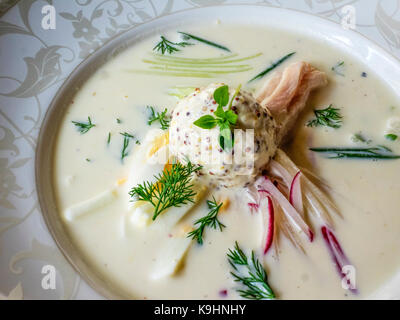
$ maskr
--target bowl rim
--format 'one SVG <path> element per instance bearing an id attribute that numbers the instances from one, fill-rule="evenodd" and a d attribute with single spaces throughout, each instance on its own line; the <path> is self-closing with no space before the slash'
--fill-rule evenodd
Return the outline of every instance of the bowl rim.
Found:
<path id="1" fill-rule="evenodd" d="M 331 28 L 340 28 L 340 24 L 325 17 L 317 16 L 297 9 L 273 7 L 262 4 L 249 4 L 240 3 L 234 4 L 205 5 L 201 7 L 187 8 L 156 17 L 138 25 L 133 26 L 110 39 L 104 44 L 78 64 L 68 75 L 49 103 L 43 119 L 37 141 L 35 153 L 35 182 L 40 210 L 47 228 L 58 248 L 69 263 L 84 281 L 88 283 L 92 289 L 102 296 L 108 299 L 137 299 L 121 291 L 112 289 L 112 284 L 102 278 L 101 274 L 90 268 L 90 264 L 72 241 L 68 246 L 60 240 L 60 230 L 69 238 L 69 233 L 56 207 L 55 192 L 51 185 L 46 187 L 43 182 L 43 172 L 47 172 L 46 178 L 53 183 L 54 152 L 45 152 L 54 150 L 56 139 L 58 135 L 58 129 L 50 129 L 54 125 L 51 120 L 55 117 L 63 119 L 67 106 L 59 113 L 60 105 L 66 105 L 65 100 L 71 101 L 75 94 L 67 90 L 73 91 L 70 86 L 76 86 L 76 93 L 79 87 L 73 80 L 79 79 L 78 83 L 83 84 L 96 72 L 97 68 L 92 68 L 97 65 L 102 66 L 122 49 L 123 51 L 145 36 L 154 33 L 152 25 L 156 23 L 160 24 L 174 16 L 180 16 L 189 14 L 194 11 L 203 11 L 215 8 L 262 7 L 265 11 L 285 12 L 319 21 Z M 379 54 L 385 57 L 400 70 L 400 59 L 374 41 L 368 38 L 356 30 L 351 30 L 353 39 L 359 37 Z M 53 205 L 49 205 L 45 194 L 51 191 Z M 47 137 L 48 130 L 55 130 L 56 134 Z M 123 46 L 117 46 L 123 39 L 127 39 Z M 106 59 L 99 63 L 93 63 L 100 58 Z M 168 29 L 172 23 L 166 23 Z M 50 168 L 44 164 L 51 164 Z M 83 73 L 84 77 L 78 79 Z M 320 37 L 315 39 L 321 41 Z"/>

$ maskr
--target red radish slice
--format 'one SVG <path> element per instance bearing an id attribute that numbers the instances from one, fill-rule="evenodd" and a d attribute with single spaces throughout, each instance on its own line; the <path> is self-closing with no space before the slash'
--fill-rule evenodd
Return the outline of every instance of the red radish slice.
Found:
<path id="1" fill-rule="evenodd" d="M 338 272 L 342 279 L 346 276 L 343 269 L 346 265 L 351 265 L 341 246 L 333 232 L 325 226 L 320 229 L 331 256 L 336 266 Z M 358 293 L 357 289 L 350 288 L 348 289 L 354 293 Z"/>
<path id="2" fill-rule="evenodd" d="M 275 186 L 267 177 L 262 177 L 256 181 L 256 185 L 257 185 L 260 193 L 266 193 L 272 196 L 279 204 L 288 219 L 297 231 L 303 232 L 309 239 L 312 243 L 314 235 L 310 228 L 307 224 L 302 217 L 290 203 L 286 198 Z"/>
<path id="3" fill-rule="evenodd" d="M 303 193 L 307 201 L 308 207 L 315 216 L 323 221 L 323 223 L 327 224 L 332 227 L 333 223 L 331 216 L 337 215 L 338 216 L 342 216 L 335 205 L 328 196 L 309 179 L 308 179 L 306 175 L 302 174 L 303 177 L 302 180 Z M 286 171 L 288 175 L 294 174 L 300 171 L 300 170 L 286 154 L 282 150 L 278 149 L 276 156 L 274 161 L 278 164 L 273 163 L 275 170 Z"/>
<path id="4" fill-rule="evenodd" d="M 301 172 L 299 171 L 295 176 L 292 181 L 290 188 L 289 200 L 292 205 L 303 217 L 304 219 L 304 213 L 302 196 L 301 183 Z"/>
<path id="5" fill-rule="evenodd" d="M 273 242 L 274 230 L 274 209 L 273 202 L 270 196 L 267 196 L 268 203 L 268 207 L 267 210 L 263 210 L 264 214 L 264 222 L 266 226 L 263 239 L 264 247 L 264 254 L 265 256 L 271 247 Z"/>
<path id="6" fill-rule="evenodd" d="M 259 195 L 257 188 L 253 185 L 251 185 L 247 187 L 246 191 L 246 195 L 249 201 L 248 203 L 250 207 L 250 204 L 254 204 L 258 206 L 259 206 L 261 200 L 260 193 Z"/>
<path id="7" fill-rule="evenodd" d="M 259 204 L 255 203 L 248 203 L 248 205 L 252 213 L 255 211 L 258 211 L 259 207 Z"/>

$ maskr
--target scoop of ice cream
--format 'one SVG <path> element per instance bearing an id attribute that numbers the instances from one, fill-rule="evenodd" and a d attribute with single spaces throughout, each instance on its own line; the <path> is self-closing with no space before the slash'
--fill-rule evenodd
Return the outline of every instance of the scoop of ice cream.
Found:
<path id="1" fill-rule="evenodd" d="M 169 143 L 170 153 L 181 161 L 188 161 L 204 167 L 199 173 L 200 178 L 206 183 L 214 186 L 231 187 L 244 186 L 254 181 L 275 153 L 277 147 L 275 141 L 276 124 L 268 110 L 262 108 L 251 94 L 241 89 L 232 102 L 232 110 L 239 116 L 233 129 L 234 135 L 234 148 L 222 148 L 220 144 L 220 129 L 218 125 L 211 129 L 204 129 L 197 126 L 193 122 L 206 115 L 216 117 L 214 113 L 218 106 L 213 96 L 216 89 L 225 84 L 213 83 L 203 89 L 197 89 L 191 94 L 179 102 L 173 112 L 169 132 Z M 234 96 L 235 89 L 230 88 L 230 99 Z M 224 110 L 228 109 L 227 105 Z"/>

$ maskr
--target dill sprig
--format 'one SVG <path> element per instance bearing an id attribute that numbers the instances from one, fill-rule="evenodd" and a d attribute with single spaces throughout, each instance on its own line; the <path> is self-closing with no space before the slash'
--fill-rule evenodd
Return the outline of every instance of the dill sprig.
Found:
<path id="1" fill-rule="evenodd" d="M 178 162 L 173 163 L 169 170 L 165 170 L 160 174 L 155 176 L 156 180 L 155 182 L 146 181 L 133 188 L 128 194 L 137 201 L 145 201 L 150 203 L 154 208 L 153 221 L 165 210 L 171 207 L 179 207 L 190 202 L 193 203 L 196 193 L 193 189 L 192 176 L 195 172 L 199 171 L 202 167 L 197 165 L 193 165 L 190 161 L 185 165 Z"/>
<path id="2" fill-rule="evenodd" d="M 167 114 L 168 111 L 167 108 L 162 112 L 161 113 L 156 111 L 155 111 L 154 107 L 150 106 L 147 106 L 151 113 L 148 120 L 148 125 L 152 125 L 153 122 L 158 121 L 159 121 L 162 130 L 166 130 L 169 128 L 170 122 L 170 118 Z"/>
<path id="3" fill-rule="evenodd" d="M 136 139 L 136 144 L 140 144 L 139 140 L 137 140 L 134 136 L 130 134 L 125 132 L 126 133 L 120 133 L 124 138 L 123 143 L 123 147 L 121 153 L 121 160 L 128 156 L 129 152 L 127 150 L 131 139 Z"/>
<path id="4" fill-rule="evenodd" d="M 213 200 L 207 200 L 207 205 L 210 210 L 208 214 L 195 222 L 195 225 L 199 225 L 199 227 L 189 233 L 187 237 L 194 239 L 201 245 L 203 244 L 203 235 L 204 229 L 208 226 L 216 230 L 218 227 L 221 232 L 226 226 L 219 221 L 217 216 L 221 207 L 222 207 L 223 203 L 218 204 L 213 196 Z"/>
<path id="5" fill-rule="evenodd" d="M 77 128 L 80 133 L 83 134 L 87 133 L 91 128 L 95 127 L 95 124 L 92 123 L 90 117 L 88 117 L 88 123 L 79 122 L 75 121 L 72 121 L 72 122 Z"/>
<path id="6" fill-rule="evenodd" d="M 326 126 L 331 127 L 336 129 L 341 127 L 342 119 L 342 117 L 339 112 L 341 110 L 337 108 L 334 108 L 332 104 L 327 108 L 319 110 L 314 110 L 314 113 L 316 117 L 316 119 L 310 120 L 307 124 L 308 127 Z"/>
<path id="7" fill-rule="evenodd" d="M 185 41 L 181 42 L 177 42 L 177 43 L 170 41 L 163 36 L 161 36 L 161 40 L 160 41 L 153 49 L 153 51 L 161 52 L 161 54 L 165 54 L 165 52 L 169 52 L 167 53 L 171 54 L 175 52 L 180 51 L 176 46 L 183 47 L 188 46 L 193 44 Z"/>
<path id="8" fill-rule="evenodd" d="M 228 260 L 235 272 L 231 272 L 235 282 L 240 282 L 247 289 L 237 289 L 237 292 L 244 298 L 253 300 L 274 299 L 275 295 L 268 283 L 267 273 L 259 261 L 256 257 L 253 250 L 251 254 L 251 259 L 249 259 L 239 246 L 237 242 L 235 242 L 235 248 L 228 251 Z M 246 274 L 243 276 L 243 269 L 246 269 Z"/>
<path id="9" fill-rule="evenodd" d="M 336 64 L 336 65 L 331 68 L 331 70 L 335 72 L 336 74 L 344 77 L 345 76 L 343 72 L 343 70 L 345 63 L 344 61 L 341 61 Z"/>

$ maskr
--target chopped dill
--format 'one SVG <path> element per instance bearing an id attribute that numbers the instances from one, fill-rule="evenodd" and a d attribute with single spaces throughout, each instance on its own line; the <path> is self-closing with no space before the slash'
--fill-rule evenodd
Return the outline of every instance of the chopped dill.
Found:
<path id="1" fill-rule="evenodd" d="M 83 134 L 87 133 L 91 128 L 95 127 L 95 124 L 92 123 L 90 117 L 88 117 L 88 123 L 79 122 L 75 121 L 72 121 L 72 122 L 77 128 L 80 133 Z"/>
<path id="2" fill-rule="evenodd" d="M 137 201 L 144 201 L 150 203 L 154 208 L 153 220 L 155 220 L 162 212 L 171 207 L 179 207 L 190 202 L 193 203 L 196 193 L 193 189 L 192 178 L 193 174 L 200 170 L 203 167 L 197 165 L 193 165 L 190 161 L 185 165 L 178 162 L 174 162 L 169 170 L 165 170 L 155 177 L 157 181 L 153 182 L 146 181 L 131 189 L 129 195 Z"/>
<path id="3" fill-rule="evenodd" d="M 161 54 L 165 54 L 167 51 L 170 55 L 171 54 L 175 52 L 180 51 L 176 46 L 183 47 L 191 45 L 192 45 L 192 43 L 186 42 L 179 42 L 177 43 L 170 41 L 163 36 L 161 36 L 161 40 L 160 41 L 153 49 L 153 51 L 161 52 Z"/>
<path id="4" fill-rule="evenodd" d="M 199 227 L 188 234 L 188 237 L 196 240 L 201 246 L 203 243 L 203 235 L 204 229 L 208 226 L 216 230 L 218 227 L 221 232 L 226 226 L 219 221 L 217 216 L 221 207 L 222 207 L 223 203 L 218 204 L 213 196 L 213 201 L 207 200 L 207 205 L 210 210 L 208 214 L 195 222 L 195 225 L 199 225 Z"/>
<path id="5" fill-rule="evenodd" d="M 249 259 L 239 246 L 236 241 L 234 250 L 230 249 L 227 255 L 229 263 L 234 270 L 231 274 L 234 278 L 234 281 L 242 284 L 247 289 L 236 289 L 242 298 L 254 300 L 274 299 L 275 295 L 268 283 L 268 279 L 267 274 L 261 263 L 259 261 L 255 256 L 254 252 L 251 253 L 251 259 Z"/>
<path id="6" fill-rule="evenodd" d="M 121 154 L 121 160 L 122 160 L 129 155 L 127 154 L 129 154 L 127 150 L 131 139 L 136 139 L 136 144 L 139 144 L 139 140 L 137 140 L 134 136 L 130 134 L 125 132 L 126 133 L 120 133 L 124 138 L 123 142 L 123 146 Z"/>
<path id="7" fill-rule="evenodd" d="M 336 74 L 344 77 L 345 76 L 343 72 L 344 67 L 345 63 L 344 61 L 342 61 L 338 62 L 335 66 L 333 66 L 331 70 L 335 72 Z"/>
<path id="8" fill-rule="evenodd" d="M 167 130 L 169 127 L 170 122 L 170 118 L 167 114 L 168 111 L 166 107 L 162 113 L 155 111 L 154 107 L 150 106 L 147 106 L 147 107 L 150 111 L 150 115 L 148 121 L 148 125 L 152 125 L 153 122 L 159 121 L 162 130 Z"/>
<path id="9" fill-rule="evenodd" d="M 352 141 L 356 143 L 363 143 L 368 144 L 372 143 L 372 140 L 370 139 L 368 139 L 360 132 L 355 134 L 352 137 Z"/>
<path id="10" fill-rule="evenodd" d="M 331 127 L 337 129 L 341 127 L 342 120 L 342 116 L 339 114 L 340 109 L 336 108 L 335 109 L 331 103 L 328 108 L 319 110 L 314 110 L 314 113 L 316 117 L 316 119 L 308 121 L 307 126 L 310 127 L 324 126 Z"/>
<path id="11" fill-rule="evenodd" d="M 109 132 L 108 135 L 107 144 L 110 144 L 111 140 L 111 132 Z"/>

